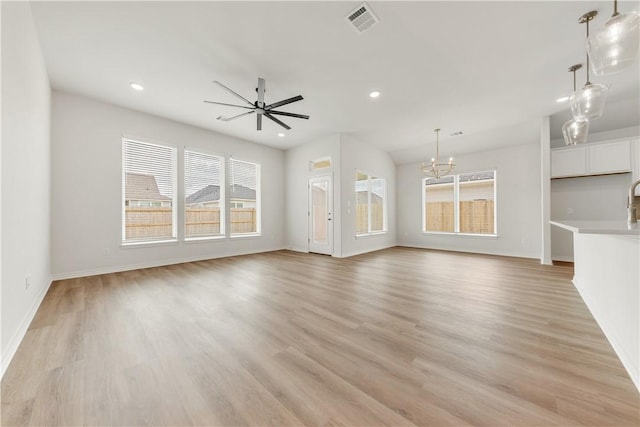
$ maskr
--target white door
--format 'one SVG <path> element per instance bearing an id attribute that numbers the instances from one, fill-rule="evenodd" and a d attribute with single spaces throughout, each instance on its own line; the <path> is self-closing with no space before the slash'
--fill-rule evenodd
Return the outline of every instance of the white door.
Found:
<path id="1" fill-rule="evenodd" d="M 332 186 L 332 180 L 330 175 L 310 178 L 308 187 L 309 195 L 309 208 L 308 212 L 309 224 L 309 252 L 331 255 L 333 254 L 333 226 L 332 213 L 333 209 Z"/>

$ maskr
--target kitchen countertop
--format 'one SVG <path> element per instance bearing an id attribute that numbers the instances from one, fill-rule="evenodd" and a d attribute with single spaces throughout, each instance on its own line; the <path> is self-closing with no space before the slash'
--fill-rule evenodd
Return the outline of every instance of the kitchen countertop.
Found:
<path id="1" fill-rule="evenodd" d="M 564 220 L 560 221 L 550 221 L 551 224 L 575 233 L 590 234 L 608 234 L 623 235 L 640 236 L 640 223 L 630 225 L 625 221 L 577 221 Z"/>

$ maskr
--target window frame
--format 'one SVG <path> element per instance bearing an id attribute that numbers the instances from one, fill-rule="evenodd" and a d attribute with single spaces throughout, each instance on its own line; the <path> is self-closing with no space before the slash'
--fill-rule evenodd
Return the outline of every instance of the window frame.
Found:
<path id="1" fill-rule="evenodd" d="M 227 187 L 226 202 L 225 204 L 229 206 L 227 210 L 228 216 L 227 222 L 228 224 L 228 230 L 226 234 L 230 239 L 238 239 L 256 237 L 262 236 L 261 220 L 262 216 L 261 196 L 261 177 L 262 165 L 258 162 L 251 160 L 229 156 L 227 160 Z M 232 175 L 232 163 L 234 161 L 242 163 L 248 163 L 256 166 L 256 196 L 255 200 L 256 206 L 256 232 L 240 233 L 233 233 L 230 221 L 231 221 L 231 194 L 234 183 Z M 245 202 L 243 199 L 243 205 Z"/>
<path id="2" fill-rule="evenodd" d="M 454 232 L 442 231 L 427 231 L 427 218 L 426 205 L 427 201 L 426 192 L 426 181 L 434 178 L 430 177 L 424 177 L 421 179 L 422 221 L 422 234 L 439 235 L 481 237 L 495 238 L 498 237 L 498 219 L 497 181 L 498 169 L 490 169 L 486 170 L 471 172 L 463 172 L 446 176 L 453 176 L 454 204 Z M 480 233 L 460 232 L 460 175 L 481 174 L 484 173 L 493 173 L 493 178 L 480 181 L 492 181 L 493 183 L 493 233 Z M 466 181 L 462 182 L 463 187 L 466 183 L 473 182 L 481 182 L 479 181 Z"/>
<path id="3" fill-rule="evenodd" d="M 222 154 L 209 151 L 197 148 L 184 147 L 182 151 L 183 163 L 182 186 L 183 192 L 182 203 L 183 219 L 182 223 L 183 235 L 183 241 L 188 242 L 227 239 L 227 195 L 228 191 L 227 184 L 227 158 Z M 219 159 L 220 169 L 219 177 L 220 181 L 219 215 L 220 227 L 220 233 L 200 236 L 187 237 L 187 204 L 186 200 L 187 172 L 187 152 L 211 157 L 215 157 Z"/>
<path id="4" fill-rule="evenodd" d="M 121 179 L 121 230 L 120 243 L 121 247 L 149 246 L 169 244 L 173 244 L 178 242 L 178 147 L 174 144 L 127 136 L 121 136 L 121 168 L 122 172 Z M 171 187 L 172 196 L 171 199 L 172 217 L 171 237 L 162 238 L 126 239 L 126 207 L 142 207 L 139 202 L 132 206 L 127 206 L 126 193 L 127 158 L 126 147 L 127 143 L 132 143 L 158 147 L 165 149 L 169 149 L 171 153 L 171 168 L 172 166 Z"/>
<path id="5" fill-rule="evenodd" d="M 386 178 L 374 175 L 363 170 L 356 169 L 355 173 L 354 188 L 356 201 L 354 210 L 355 224 L 355 237 L 359 238 L 368 236 L 384 234 L 388 233 L 388 215 L 387 206 L 388 202 L 387 191 L 387 182 Z M 357 210 L 358 202 L 358 192 L 356 188 L 357 183 L 364 180 L 359 180 L 357 179 L 359 175 L 363 175 L 367 176 L 367 231 L 362 233 L 358 233 L 358 214 Z M 372 180 L 380 180 L 383 184 L 382 207 L 382 230 L 372 230 Z"/>

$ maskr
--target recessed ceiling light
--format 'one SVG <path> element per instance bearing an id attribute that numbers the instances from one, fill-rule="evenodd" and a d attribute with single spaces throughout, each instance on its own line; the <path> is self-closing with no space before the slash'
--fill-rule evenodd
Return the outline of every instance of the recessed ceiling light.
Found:
<path id="1" fill-rule="evenodd" d="M 285 134 L 281 132 L 282 133 L 278 133 L 278 137 L 284 137 L 285 135 Z"/>
<path id="2" fill-rule="evenodd" d="M 145 89 L 144 88 L 141 84 L 133 82 L 131 84 L 130 82 L 130 87 L 135 90 L 137 91 L 141 91 Z"/>
<path id="3" fill-rule="evenodd" d="M 380 92 L 378 91 L 374 91 L 370 92 L 369 96 L 372 98 L 376 98 L 380 96 Z"/>
<path id="4" fill-rule="evenodd" d="M 567 96 L 562 97 L 557 99 L 556 100 L 557 103 L 561 103 L 566 101 L 570 98 Z"/>

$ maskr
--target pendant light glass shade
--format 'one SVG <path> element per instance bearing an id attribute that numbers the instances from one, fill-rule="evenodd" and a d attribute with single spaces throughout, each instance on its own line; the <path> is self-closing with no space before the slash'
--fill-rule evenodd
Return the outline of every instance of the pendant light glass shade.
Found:
<path id="1" fill-rule="evenodd" d="M 589 56 L 587 53 L 586 82 L 582 88 L 574 92 L 570 99 L 570 105 L 574 119 L 595 119 L 602 116 L 608 91 L 608 86 L 600 83 L 591 83 L 589 79 Z M 586 32 L 587 40 L 589 37 L 589 22 L 597 16 L 597 11 L 590 11 L 580 17 L 579 23 L 586 23 Z"/>
<path id="2" fill-rule="evenodd" d="M 587 83 L 587 84 L 572 94 L 570 98 L 570 105 L 574 119 L 595 119 L 602 116 L 606 99 L 608 92 L 608 86 L 600 83 Z"/>
<path id="3" fill-rule="evenodd" d="M 586 143 L 589 129 L 589 119 L 573 119 L 568 121 L 563 125 L 562 130 L 563 135 L 564 139 L 566 145 L 575 145 L 579 144 Z"/>
<path id="4" fill-rule="evenodd" d="M 604 75 L 618 72 L 630 66 L 637 60 L 640 53 L 640 15 L 634 11 L 628 13 L 618 14 L 616 9 L 613 17 L 607 21 L 602 29 L 596 32 L 588 38 L 587 49 L 593 70 L 595 75 Z"/>

